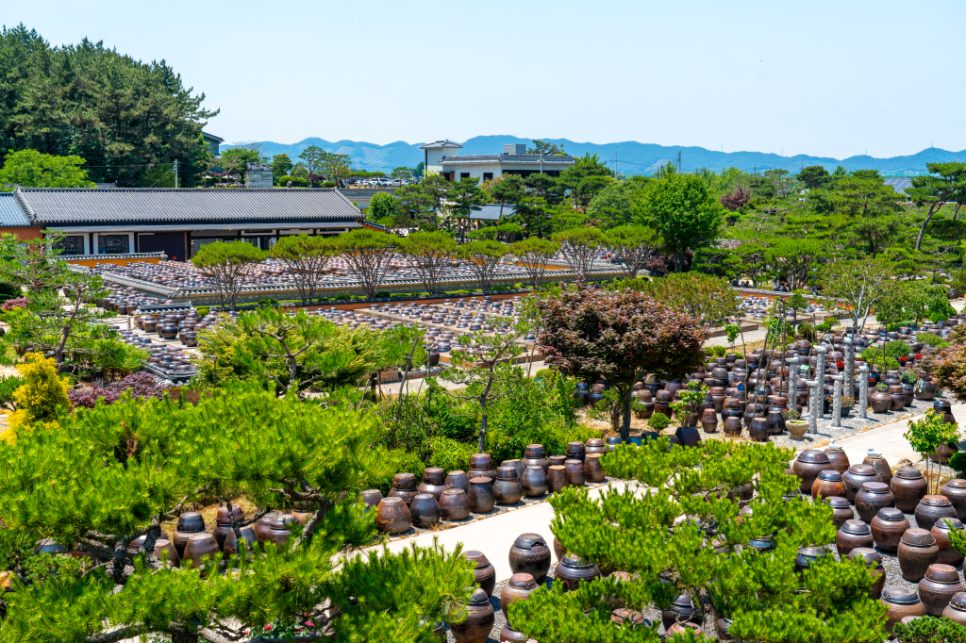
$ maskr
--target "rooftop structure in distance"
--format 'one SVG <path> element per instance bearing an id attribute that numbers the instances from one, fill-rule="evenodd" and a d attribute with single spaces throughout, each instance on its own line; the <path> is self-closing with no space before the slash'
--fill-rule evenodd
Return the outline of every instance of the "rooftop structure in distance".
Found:
<path id="1" fill-rule="evenodd" d="M 425 174 L 441 174 L 450 181 L 472 178 L 482 182 L 507 174 L 525 176 L 536 173 L 558 176 L 560 172 L 575 164 L 575 159 L 569 155 L 527 154 L 526 144 L 505 144 L 503 154 L 460 156 L 458 150 L 463 148 L 460 144 L 445 139 L 422 145 L 421 149 L 425 150 Z"/>
<path id="2" fill-rule="evenodd" d="M 206 132 L 202 131 L 202 136 L 205 142 L 209 145 L 212 155 L 216 157 L 220 156 L 220 144 L 224 142 L 224 139 Z"/>

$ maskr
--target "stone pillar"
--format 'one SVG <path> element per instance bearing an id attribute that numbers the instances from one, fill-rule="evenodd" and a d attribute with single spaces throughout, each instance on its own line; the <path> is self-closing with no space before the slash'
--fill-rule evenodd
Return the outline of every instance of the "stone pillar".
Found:
<path id="1" fill-rule="evenodd" d="M 823 416 L 824 381 L 825 369 L 825 363 L 827 348 L 823 345 L 816 346 L 817 360 L 815 378 L 819 384 L 818 395 L 820 396 L 819 403 L 815 408 L 819 417 Z"/>
<path id="2" fill-rule="evenodd" d="M 854 397 L 854 357 L 855 353 L 853 340 L 850 336 L 846 336 L 843 340 L 845 347 L 845 356 L 844 361 L 845 363 L 843 389 L 846 397 Z"/>
<path id="3" fill-rule="evenodd" d="M 833 397 L 832 420 L 832 427 L 842 428 L 841 419 L 842 394 L 844 379 L 844 375 L 840 374 L 832 375 L 833 383 Z"/>
<path id="4" fill-rule="evenodd" d="M 808 434 L 817 434 L 817 422 L 821 409 L 821 395 L 820 393 L 821 383 L 817 380 L 806 381 L 809 388 L 809 405 L 810 409 L 809 416 L 809 427 Z"/>
<path id="5" fill-rule="evenodd" d="M 868 411 L 868 397 L 869 393 L 868 389 L 869 381 L 869 367 L 867 363 L 862 363 L 859 369 L 860 383 L 859 381 L 860 389 L 859 410 L 861 419 L 866 419 Z"/>
<path id="6" fill-rule="evenodd" d="M 799 363 L 798 357 L 791 357 L 786 359 L 786 362 L 788 370 L 788 377 L 789 391 L 788 396 L 789 400 L 789 404 L 788 408 L 792 410 L 797 410 L 797 383 Z"/>

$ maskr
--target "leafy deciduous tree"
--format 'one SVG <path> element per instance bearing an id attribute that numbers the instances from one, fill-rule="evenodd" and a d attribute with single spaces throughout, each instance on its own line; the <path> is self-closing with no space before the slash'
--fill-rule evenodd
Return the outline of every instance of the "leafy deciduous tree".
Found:
<path id="1" fill-rule="evenodd" d="M 87 179 L 87 171 L 79 167 L 87 162 L 77 155 L 59 156 L 45 154 L 32 149 L 28 149 L 9 153 L 4 160 L 4 164 L 0 172 L 0 185 L 7 183 L 20 185 L 24 187 L 94 187 L 94 183 Z"/>

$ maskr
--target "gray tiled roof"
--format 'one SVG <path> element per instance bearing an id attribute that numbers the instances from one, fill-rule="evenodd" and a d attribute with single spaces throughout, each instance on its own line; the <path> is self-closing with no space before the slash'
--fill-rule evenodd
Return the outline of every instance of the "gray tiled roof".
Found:
<path id="1" fill-rule="evenodd" d="M 361 220 L 364 216 L 353 203 L 334 189 L 162 189 L 117 188 L 110 190 L 98 190 L 67 188 L 22 188 L 18 192 L 24 200 L 33 221 L 38 225 L 121 224 L 221 223 L 244 222 Z"/>
<path id="2" fill-rule="evenodd" d="M 444 156 L 439 160 L 439 165 L 496 163 L 503 164 L 512 164 L 555 165 L 575 165 L 575 159 L 568 155 L 541 155 L 537 154 L 515 155 L 499 154 L 501 155 L 478 155 L 456 156 Z"/>
<path id="3" fill-rule="evenodd" d="M 420 146 L 420 149 L 434 149 L 445 148 L 460 149 L 464 146 L 455 142 L 445 139 L 443 140 L 438 140 L 431 143 L 424 144 Z"/>
<path id="4" fill-rule="evenodd" d="M 21 227 L 32 226 L 27 213 L 14 192 L 0 192 L 0 227 Z"/>

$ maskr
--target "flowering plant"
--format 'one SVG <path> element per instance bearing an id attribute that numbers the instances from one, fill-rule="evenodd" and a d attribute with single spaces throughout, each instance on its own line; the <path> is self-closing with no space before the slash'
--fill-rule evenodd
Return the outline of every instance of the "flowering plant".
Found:
<path id="1" fill-rule="evenodd" d="M 836 362 L 836 367 L 839 369 L 843 369 L 845 366 L 845 362 L 840 360 Z"/>

